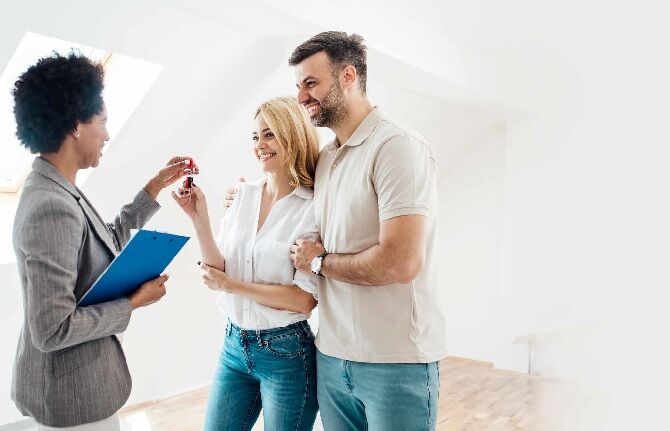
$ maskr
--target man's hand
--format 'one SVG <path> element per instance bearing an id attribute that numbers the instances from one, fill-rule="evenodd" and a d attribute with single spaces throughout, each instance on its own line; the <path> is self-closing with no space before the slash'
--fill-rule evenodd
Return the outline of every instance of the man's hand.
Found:
<path id="1" fill-rule="evenodd" d="M 238 191 L 237 187 L 231 187 L 227 189 L 226 197 L 224 202 L 224 206 L 228 209 L 232 205 Z M 245 178 L 240 176 L 239 181 L 240 182 L 245 182 Z"/>
<path id="2" fill-rule="evenodd" d="M 202 263 L 200 267 L 202 271 L 202 280 L 211 290 L 222 291 L 229 293 L 234 293 L 235 282 L 223 271 Z"/>
<path id="3" fill-rule="evenodd" d="M 325 249 L 320 241 L 313 241 L 306 239 L 298 239 L 295 245 L 291 246 L 291 252 L 290 257 L 294 264 L 294 267 L 299 271 L 309 275 L 313 274 L 311 270 L 311 263 L 314 258 L 324 253 Z"/>
<path id="4" fill-rule="evenodd" d="M 141 307 L 149 305 L 161 299 L 166 293 L 166 288 L 164 283 L 168 280 L 169 276 L 165 274 L 152 280 L 148 281 L 143 284 L 134 292 L 128 297 L 132 308 L 134 310 Z"/>

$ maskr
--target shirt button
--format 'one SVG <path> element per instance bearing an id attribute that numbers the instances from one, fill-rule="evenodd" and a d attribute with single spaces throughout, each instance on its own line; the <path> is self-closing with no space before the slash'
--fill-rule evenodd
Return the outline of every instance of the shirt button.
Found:
<path id="1" fill-rule="evenodd" d="M 332 169 L 335 169 L 337 165 L 338 164 L 334 163 L 333 162 Z"/>

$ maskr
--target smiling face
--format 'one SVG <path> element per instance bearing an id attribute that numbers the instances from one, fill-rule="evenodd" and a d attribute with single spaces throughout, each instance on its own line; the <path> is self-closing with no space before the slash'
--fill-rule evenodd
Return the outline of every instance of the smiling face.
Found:
<path id="1" fill-rule="evenodd" d="M 94 115 L 87 123 L 78 123 L 75 134 L 79 134 L 75 141 L 75 149 L 78 160 L 78 164 L 81 169 L 85 169 L 91 167 L 97 167 L 106 141 L 110 139 L 106 128 L 107 116 L 106 108 L 103 106 L 102 112 Z"/>
<path id="2" fill-rule="evenodd" d="M 280 169 L 284 169 L 283 158 L 283 151 L 273 132 L 270 129 L 263 116 L 259 114 L 256 117 L 254 122 L 255 128 L 252 134 L 252 140 L 254 144 L 254 154 L 260 162 L 263 171 L 267 173 L 276 171 Z"/>
<path id="3" fill-rule="evenodd" d="M 315 126 L 332 128 L 341 122 L 347 115 L 347 108 L 345 96 L 339 78 L 334 77 L 333 67 L 326 52 L 322 51 L 312 55 L 296 65 L 295 70 L 298 93 L 297 101 L 307 108 L 312 122 Z"/>

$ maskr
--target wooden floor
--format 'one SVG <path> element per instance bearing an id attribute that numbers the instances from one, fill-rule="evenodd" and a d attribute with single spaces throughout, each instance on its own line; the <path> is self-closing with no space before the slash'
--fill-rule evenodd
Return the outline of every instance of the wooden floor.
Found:
<path id="1" fill-rule="evenodd" d="M 440 371 L 441 381 L 437 431 L 516 430 L 545 430 L 550 429 L 545 421 L 541 420 L 537 403 L 540 392 L 551 386 L 551 382 L 533 376 L 507 371 L 497 370 L 487 364 L 454 358 L 448 358 L 441 363 Z M 134 424 L 156 431 L 191 431 L 202 430 L 208 389 L 204 388 L 162 401 L 124 409 L 121 413 L 121 420 L 135 430 Z M 253 430 L 263 430 L 261 417 Z M 314 430 L 322 429 L 318 422 Z"/>

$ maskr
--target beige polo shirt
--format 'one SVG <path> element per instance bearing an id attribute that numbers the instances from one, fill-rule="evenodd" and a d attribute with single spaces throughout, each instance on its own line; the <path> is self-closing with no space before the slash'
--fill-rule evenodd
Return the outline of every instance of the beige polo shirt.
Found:
<path id="1" fill-rule="evenodd" d="M 316 341 L 317 348 L 326 355 L 353 361 L 377 363 L 429 363 L 446 357 L 446 337 L 444 319 L 437 296 L 435 243 L 436 215 L 436 161 L 431 149 L 421 136 L 398 125 L 375 107 L 345 144 L 338 147 L 336 140 L 321 150 L 316 173 L 314 208 L 325 248 L 330 253 L 358 253 L 378 244 L 381 223 L 393 217 L 417 214 L 427 217 L 427 233 L 425 267 L 412 283 L 380 286 L 361 286 L 323 277 L 319 277 L 319 329 Z"/>

